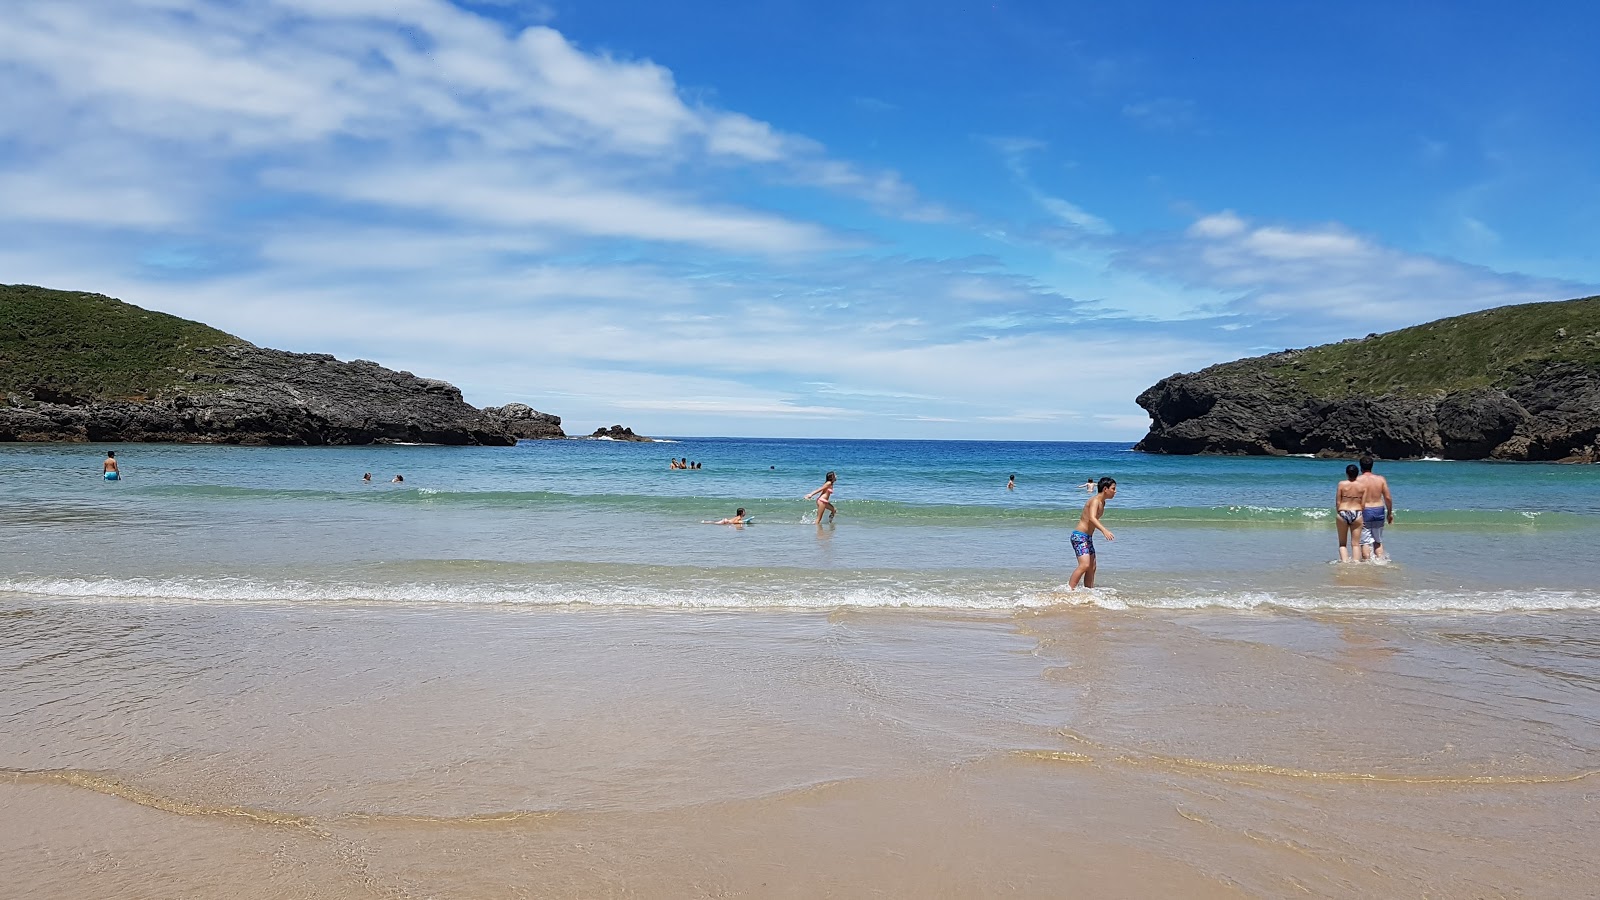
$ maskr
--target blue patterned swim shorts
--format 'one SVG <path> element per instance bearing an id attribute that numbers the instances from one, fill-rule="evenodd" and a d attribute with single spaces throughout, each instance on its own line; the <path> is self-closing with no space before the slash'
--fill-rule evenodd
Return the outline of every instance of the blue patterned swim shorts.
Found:
<path id="1" fill-rule="evenodd" d="M 1070 540 L 1076 556 L 1081 557 L 1085 555 L 1095 556 L 1096 554 L 1091 535 L 1075 530 L 1071 533 Z"/>

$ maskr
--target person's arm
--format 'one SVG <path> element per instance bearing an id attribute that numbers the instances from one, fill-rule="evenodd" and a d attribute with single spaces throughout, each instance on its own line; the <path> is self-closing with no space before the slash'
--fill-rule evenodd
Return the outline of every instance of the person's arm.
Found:
<path id="1" fill-rule="evenodd" d="M 1393 509 L 1394 503 L 1393 498 L 1386 479 L 1383 485 L 1383 495 L 1387 512 L 1387 522 L 1392 524 L 1394 520 L 1394 514 Z"/>
<path id="2" fill-rule="evenodd" d="M 808 500 L 813 499 L 816 495 L 820 494 L 823 489 L 824 488 L 820 487 L 819 488 L 807 494 L 804 499 Z"/>

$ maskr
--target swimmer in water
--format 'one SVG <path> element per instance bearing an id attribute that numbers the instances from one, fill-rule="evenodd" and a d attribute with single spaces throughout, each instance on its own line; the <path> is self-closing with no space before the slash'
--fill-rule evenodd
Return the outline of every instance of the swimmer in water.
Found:
<path id="1" fill-rule="evenodd" d="M 1013 474 L 1009 476 L 1006 486 L 1007 490 L 1015 490 L 1015 478 L 1017 477 Z"/>
<path id="2" fill-rule="evenodd" d="M 817 489 L 807 494 L 804 499 L 816 499 L 817 507 L 817 523 L 822 524 L 824 511 L 827 511 L 827 520 L 831 523 L 837 511 L 832 501 L 833 494 L 836 486 L 836 473 L 831 471 L 826 473 L 824 484 Z"/>
<path id="3" fill-rule="evenodd" d="M 108 451 L 106 458 L 103 462 L 103 478 L 108 481 L 116 481 L 120 480 L 120 472 L 118 464 L 115 458 L 115 451 Z"/>
<path id="4" fill-rule="evenodd" d="M 370 483 L 372 480 L 372 476 L 370 472 L 364 473 L 363 478 L 362 477 L 363 482 Z"/>
<path id="5" fill-rule="evenodd" d="M 396 474 L 390 483 L 404 483 L 403 475 Z"/>
<path id="6" fill-rule="evenodd" d="M 737 508 L 734 516 L 732 517 L 714 521 L 704 521 L 703 524 L 729 525 L 741 525 L 746 524 L 746 512 L 744 508 Z"/>

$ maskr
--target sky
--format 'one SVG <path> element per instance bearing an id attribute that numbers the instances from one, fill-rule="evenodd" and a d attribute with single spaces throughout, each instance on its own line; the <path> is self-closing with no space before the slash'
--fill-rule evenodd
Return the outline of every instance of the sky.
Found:
<path id="1" fill-rule="evenodd" d="M 647 435 L 1134 441 L 1149 424 L 1134 398 L 1164 376 L 1236 358 L 1365 335 L 1493 306 L 1600 294 L 1600 7 L 1580 2 L 1064 2 L 749 0 L 743 3 L 457 0 L 0 0 L 0 281 L 96 292 L 217 326 L 265 347 L 366 359 L 455 383 L 477 406 L 521 402 L 561 416 L 569 434 L 620 423 Z"/>

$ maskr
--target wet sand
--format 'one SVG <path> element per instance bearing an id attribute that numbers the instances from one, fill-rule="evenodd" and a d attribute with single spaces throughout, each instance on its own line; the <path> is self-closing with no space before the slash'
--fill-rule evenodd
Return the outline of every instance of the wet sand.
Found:
<path id="1" fill-rule="evenodd" d="M 923 611 L 699 611 L 422 605 L 92 602 L 40 597 L 13 601 L 0 616 L 0 877 L 18 897 L 813 897 L 817 896 L 1578 897 L 1600 882 L 1591 844 L 1600 824 L 1600 624 L 1580 613 L 1482 615 L 1063 609 L 970 614 Z"/>

